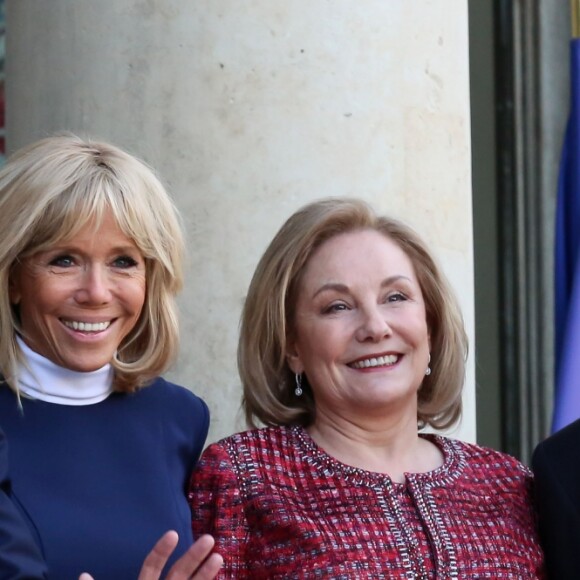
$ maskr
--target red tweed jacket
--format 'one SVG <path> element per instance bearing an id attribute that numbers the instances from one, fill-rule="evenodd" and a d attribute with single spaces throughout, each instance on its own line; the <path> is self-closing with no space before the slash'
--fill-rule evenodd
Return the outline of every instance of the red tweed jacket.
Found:
<path id="1" fill-rule="evenodd" d="M 393 483 L 387 475 L 368 472 L 342 464 L 325 453 L 301 427 L 278 427 L 253 430 L 232 436 L 208 447 L 192 477 L 190 492 L 194 535 L 209 533 L 215 536 L 218 550 L 226 561 L 220 578 L 280 579 L 285 578 L 379 579 L 395 578 L 424 579 L 465 578 L 522 579 L 543 578 L 543 556 L 538 541 L 531 497 L 532 476 L 529 470 L 510 456 L 485 448 L 433 435 L 427 435 L 444 453 L 444 465 L 430 473 L 408 474 L 405 484 Z"/>

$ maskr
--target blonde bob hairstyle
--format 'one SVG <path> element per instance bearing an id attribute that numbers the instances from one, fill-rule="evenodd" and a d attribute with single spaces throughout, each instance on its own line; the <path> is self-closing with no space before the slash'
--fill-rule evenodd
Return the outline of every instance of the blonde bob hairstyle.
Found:
<path id="1" fill-rule="evenodd" d="M 183 235 L 178 215 L 165 189 L 153 172 L 146 164 L 115 146 L 66 134 L 43 139 L 17 151 L 0 171 L 0 287 L 4 289 L 0 296 L 0 370 L 9 386 L 18 391 L 14 378 L 17 361 L 22 357 L 16 341 L 16 333 L 22 333 L 17 307 L 11 305 L 8 292 L 11 270 L 20 259 L 33 255 L 75 235 L 91 221 L 98 225 L 107 212 L 111 212 L 120 229 L 134 242 L 145 258 L 146 284 L 145 302 L 139 320 L 120 345 L 111 363 L 114 369 L 114 389 L 122 392 L 132 391 L 147 384 L 167 367 L 177 354 L 179 336 L 175 296 L 182 286 Z"/>
<path id="2" fill-rule="evenodd" d="M 294 393 L 294 375 L 286 362 L 287 338 L 292 331 L 293 315 L 305 267 L 313 254 L 324 242 L 337 235 L 358 230 L 374 230 L 393 240 L 406 254 L 413 264 L 425 302 L 427 323 L 431 341 L 431 374 L 425 377 L 418 393 L 418 424 L 419 428 L 429 425 L 437 429 L 444 429 L 456 423 L 461 416 L 463 387 L 468 343 L 459 306 L 446 278 L 433 259 L 424 241 L 409 227 L 394 219 L 377 216 L 364 201 L 346 198 L 328 198 L 306 205 L 291 216 L 277 233 L 260 260 L 250 284 L 242 315 L 238 357 L 238 365 L 244 391 L 243 406 L 248 424 L 282 425 L 301 424 L 307 426 L 313 422 L 316 410 L 313 395 L 307 380 L 303 380 L 303 395 L 297 398 Z"/>

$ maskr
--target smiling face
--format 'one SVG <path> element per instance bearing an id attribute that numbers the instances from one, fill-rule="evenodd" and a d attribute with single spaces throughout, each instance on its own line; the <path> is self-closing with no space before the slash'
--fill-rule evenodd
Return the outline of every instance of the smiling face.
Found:
<path id="1" fill-rule="evenodd" d="M 363 230 L 338 235 L 323 243 L 312 256 L 306 266 L 298 292 L 287 360 L 294 373 L 305 373 L 314 394 L 317 410 L 323 409 L 329 413 L 384 412 L 387 408 L 416 418 L 417 392 L 425 375 L 429 354 L 429 337 L 424 300 L 411 260 L 395 242 L 375 230 Z"/>
<path id="2" fill-rule="evenodd" d="M 135 326 L 144 305 L 146 288 L 145 263 L 143 256 L 132 240 L 121 231 L 111 214 L 107 213 L 97 228 L 91 221 L 75 235 L 21 261 L 13 269 L 10 280 L 10 300 L 19 310 L 23 339 L 31 349 L 61 366 L 72 370 L 87 372 L 100 368 L 111 361 L 120 344 Z"/>

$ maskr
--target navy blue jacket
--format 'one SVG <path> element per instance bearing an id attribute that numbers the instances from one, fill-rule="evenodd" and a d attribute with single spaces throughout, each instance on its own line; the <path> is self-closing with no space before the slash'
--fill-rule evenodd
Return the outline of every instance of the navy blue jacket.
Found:
<path id="1" fill-rule="evenodd" d="M 131 394 L 114 393 L 100 403 L 83 406 L 67 406 L 22 398 L 22 411 L 18 406 L 14 393 L 7 387 L 0 387 L 0 424 L 6 433 L 11 455 L 10 473 L 14 495 L 31 522 L 47 563 L 49 580 L 77 580 L 81 572 L 89 572 L 97 580 L 124 580 L 137 578 L 144 559 L 160 536 L 170 528 L 177 531 L 181 539 L 171 561 L 183 553 L 192 543 L 191 516 L 186 494 L 190 474 L 204 445 L 209 423 L 208 409 L 204 402 L 186 389 L 159 378 L 151 385 Z"/>
<path id="2" fill-rule="evenodd" d="M 18 510 L 11 497 L 11 487 L 9 476 L 8 447 L 4 433 L 0 429 L 0 580 L 37 580 L 46 578 L 46 567 L 39 548 L 33 539 L 29 528 L 22 513 Z"/>

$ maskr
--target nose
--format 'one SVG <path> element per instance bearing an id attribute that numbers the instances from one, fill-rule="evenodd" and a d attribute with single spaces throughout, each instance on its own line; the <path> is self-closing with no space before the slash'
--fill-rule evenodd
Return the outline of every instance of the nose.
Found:
<path id="1" fill-rule="evenodd" d="M 83 269 L 80 275 L 79 284 L 75 296 L 76 301 L 80 304 L 87 305 L 99 305 L 108 303 L 111 299 L 112 293 L 112 286 L 105 268 L 99 265 L 91 265 Z"/>
<path id="2" fill-rule="evenodd" d="M 393 333 L 387 319 L 386 313 L 376 305 L 372 305 L 361 310 L 361 319 L 359 327 L 356 334 L 356 338 L 361 342 L 369 341 L 373 342 L 377 342 Z"/>

